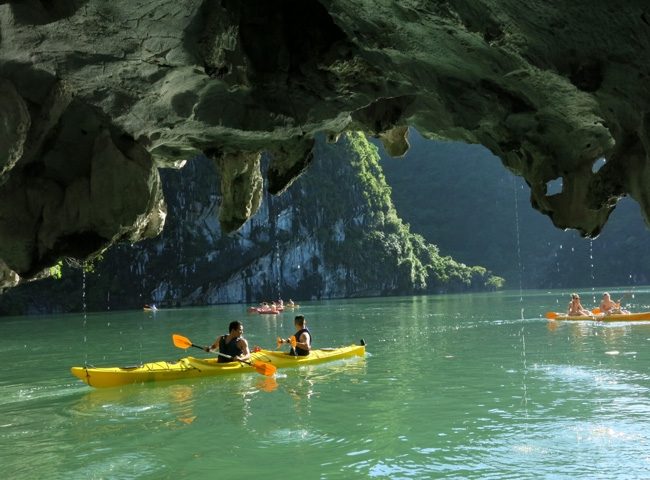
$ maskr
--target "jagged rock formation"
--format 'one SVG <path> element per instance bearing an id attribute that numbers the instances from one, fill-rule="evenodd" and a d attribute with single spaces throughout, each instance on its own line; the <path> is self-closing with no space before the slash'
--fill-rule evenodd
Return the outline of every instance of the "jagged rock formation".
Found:
<path id="1" fill-rule="evenodd" d="M 587 236 L 597 236 L 620 196 L 630 194 L 650 217 L 648 150 L 650 143 L 650 8 L 645 1 L 633 0 L 620 4 L 598 0 L 523 2 L 516 0 L 471 0 L 444 2 L 385 0 L 219 0 L 47 0 L 0 0 L 0 261 L 0 287 L 14 284 L 19 277 L 31 278 L 63 257 L 87 258 L 120 240 L 136 241 L 159 233 L 166 216 L 157 167 L 180 167 L 186 159 L 203 152 L 216 160 L 226 182 L 219 215 L 225 232 L 239 229 L 260 205 L 259 153 L 268 150 L 274 159 L 267 176 L 269 192 L 280 194 L 310 165 L 314 133 L 321 131 L 334 138 L 344 130 L 359 130 L 382 139 L 388 151 L 397 156 L 408 148 L 405 126 L 411 125 L 426 137 L 483 144 L 501 158 L 506 167 L 525 177 L 531 188 L 531 203 L 561 228 L 575 228 Z M 562 193 L 546 196 L 548 181 L 563 179 Z M 592 166 L 602 156 L 609 161 L 595 173 Z"/>
<path id="2" fill-rule="evenodd" d="M 502 287 L 502 279 L 494 276 L 482 266 L 467 266 L 439 253 L 437 246 L 426 243 L 423 237 L 411 234 L 408 226 L 400 220 L 392 204 L 390 187 L 385 182 L 376 148 L 361 134 L 348 132 L 335 144 L 325 142 L 322 135 L 317 136 L 313 151 L 315 164 L 281 196 L 272 196 L 265 187 L 260 208 L 236 234 L 222 234 L 217 212 L 222 197 L 220 176 L 213 161 L 205 157 L 195 157 L 181 170 L 161 170 L 161 180 L 168 208 L 165 229 L 159 236 L 129 245 L 119 244 L 105 252 L 88 273 L 64 261 L 60 277 L 22 284 L 0 296 L 0 316 L 59 312 L 139 309 L 148 302 L 166 308 L 172 307 L 243 303 L 253 305 L 277 299 L 316 300 L 343 298 L 494 290 Z M 259 167 L 268 175 L 270 155 L 263 153 Z M 349 185 L 346 190 L 336 185 Z"/>

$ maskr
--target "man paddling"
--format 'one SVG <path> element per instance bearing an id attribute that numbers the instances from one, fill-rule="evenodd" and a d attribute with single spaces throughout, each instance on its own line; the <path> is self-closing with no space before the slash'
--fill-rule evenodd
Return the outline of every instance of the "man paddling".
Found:
<path id="1" fill-rule="evenodd" d="M 299 356 L 308 356 L 310 353 L 312 337 L 310 332 L 306 325 L 306 321 L 304 315 L 299 315 L 295 317 L 294 324 L 297 330 L 294 336 L 296 343 L 291 349 L 289 353 L 290 355 Z M 282 343 L 286 343 L 291 344 L 291 339 L 282 340 Z"/>
<path id="2" fill-rule="evenodd" d="M 605 292 L 603 295 L 603 299 L 600 306 L 601 313 L 608 315 L 613 313 L 630 314 L 630 312 L 624 309 L 620 309 L 620 301 L 616 303 L 612 301 L 609 293 Z"/>
<path id="3" fill-rule="evenodd" d="M 228 355 L 233 358 L 226 358 L 222 356 L 218 356 L 218 363 L 225 363 L 235 361 L 243 361 L 248 359 L 251 355 L 247 340 L 243 338 L 243 324 L 238 321 L 232 321 L 229 326 L 229 334 L 218 337 L 212 346 L 203 347 L 204 351 L 209 352 L 217 350 L 223 354 Z"/>

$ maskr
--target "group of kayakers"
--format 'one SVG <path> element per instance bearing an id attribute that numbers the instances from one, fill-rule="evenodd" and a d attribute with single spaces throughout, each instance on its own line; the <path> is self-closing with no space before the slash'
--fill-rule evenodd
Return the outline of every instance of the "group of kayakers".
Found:
<path id="1" fill-rule="evenodd" d="M 583 308 L 581 304 L 579 295 L 575 293 L 571 293 L 571 300 L 569 303 L 567 311 L 567 315 L 572 316 L 576 316 L 581 315 L 590 316 L 594 313 L 601 313 L 607 315 L 614 313 L 621 314 L 630 314 L 629 310 L 621 309 L 620 306 L 620 302 L 622 299 L 617 302 L 612 301 L 609 293 L 605 292 L 603 295 L 603 299 L 597 312 L 595 308 L 593 313 Z"/>
<path id="2" fill-rule="evenodd" d="M 285 305 L 283 300 L 280 297 L 277 302 L 273 301 L 270 304 L 266 302 L 261 302 L 260 305 L 263 309 L 280 310 L 284 309 Z M 290 298 L 287 304 L 288 307 L 293 307 L 295 306 L 294 302 Z"/>
<path id="3" fill-rule="evenodd" d="M 213 352 L 217 351 L 221 354 L 228 356 L 226 357 L 220 355 L 218 359 L 218 363 L 223 363 L 237 361 L 246 361 L 251 355 L 247 340 L 243 336 L 243 324 L 239 321 L 232 321 L 229 326 L 229 333 L 219 336 L 216 340 L 213 345 L 203 347 L 204 352 Z M 304 315 L 297 315 L 293 321 L 297 331 L 293 336 L 296 340 L 294 345 L 291 338 L 277 340 L 282 344 L 286 343 L 292 345 L 289 355 L 306 356 L 310 353 L 312 340 L 311 333 L 307 327 Z"/>

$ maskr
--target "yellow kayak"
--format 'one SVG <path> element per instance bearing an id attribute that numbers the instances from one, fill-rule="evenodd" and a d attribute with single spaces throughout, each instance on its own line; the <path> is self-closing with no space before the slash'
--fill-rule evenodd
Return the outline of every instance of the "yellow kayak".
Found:
<path id="1" fill-rule="evenodd" d="M 199 359 L 190 356 L 176 361 L 162 361 L 133 366 L 96 368 L 91 366 L 71 368 L 72 373 L 91 387 L 101 388 L 160 381 L 176 380 L 237 373 L 245 373 L 256 372 L 255 366 L 239 362 L 223 363 L 218 363 L 217 358 Z M 260 350 L 251 354 L 250 363 L 262 362 L 280 368 L 292 367 L 310 364 L 314 364 L 357 356 L 361 357 L 365 356 L 365 345 L 351 345 L 347 347 L 312 350 L 309 356 L 296 357 L 285 352 L 279 351 Z"/>
<path id="2" fill-rule="evenodd" d="M 650 312 L 644 312 L 625 314 L 617 313 L 606 315 L 608 314 L 596 314 L 588 316 L 582 315 L 569 316 L 564 313 L 558 313 L 550 312 L 545 316 L 549 319 L 561 321 L 591 321 L 616 322 L 650 321 Z"/>

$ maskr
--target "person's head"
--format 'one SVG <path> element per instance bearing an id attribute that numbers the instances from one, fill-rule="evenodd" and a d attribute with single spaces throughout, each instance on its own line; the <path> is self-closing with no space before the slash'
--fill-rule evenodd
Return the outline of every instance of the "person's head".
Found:
<path id="1" fill-rule="evenodd" d="M 571 296 L 572 300 L 575 301 L 579 301 L 580 299 L 579 295 L 575 293 L 572 293 Z"/>
<path id="2" fill-rule="evenodd" d="M 603 295 L 603 296 L 605 300 L 609 300 L 610 298 L 610 294 L 606 292 Z"/>
<path id="3" fill-rule="evenodd" d="M 306 321 L 305 322 L 305 317 L 302 315 L 297 315 L 295 318 L 294 323 L 297 327 L 304 328 Z"/>
<path id="4" fill-rule="evenodd" d="M 230 323 L 229 328 L 230 333 L 236 332 L 240 334 L 243 333 L 243 324 L 239 321 L 234 321 Z"/>

